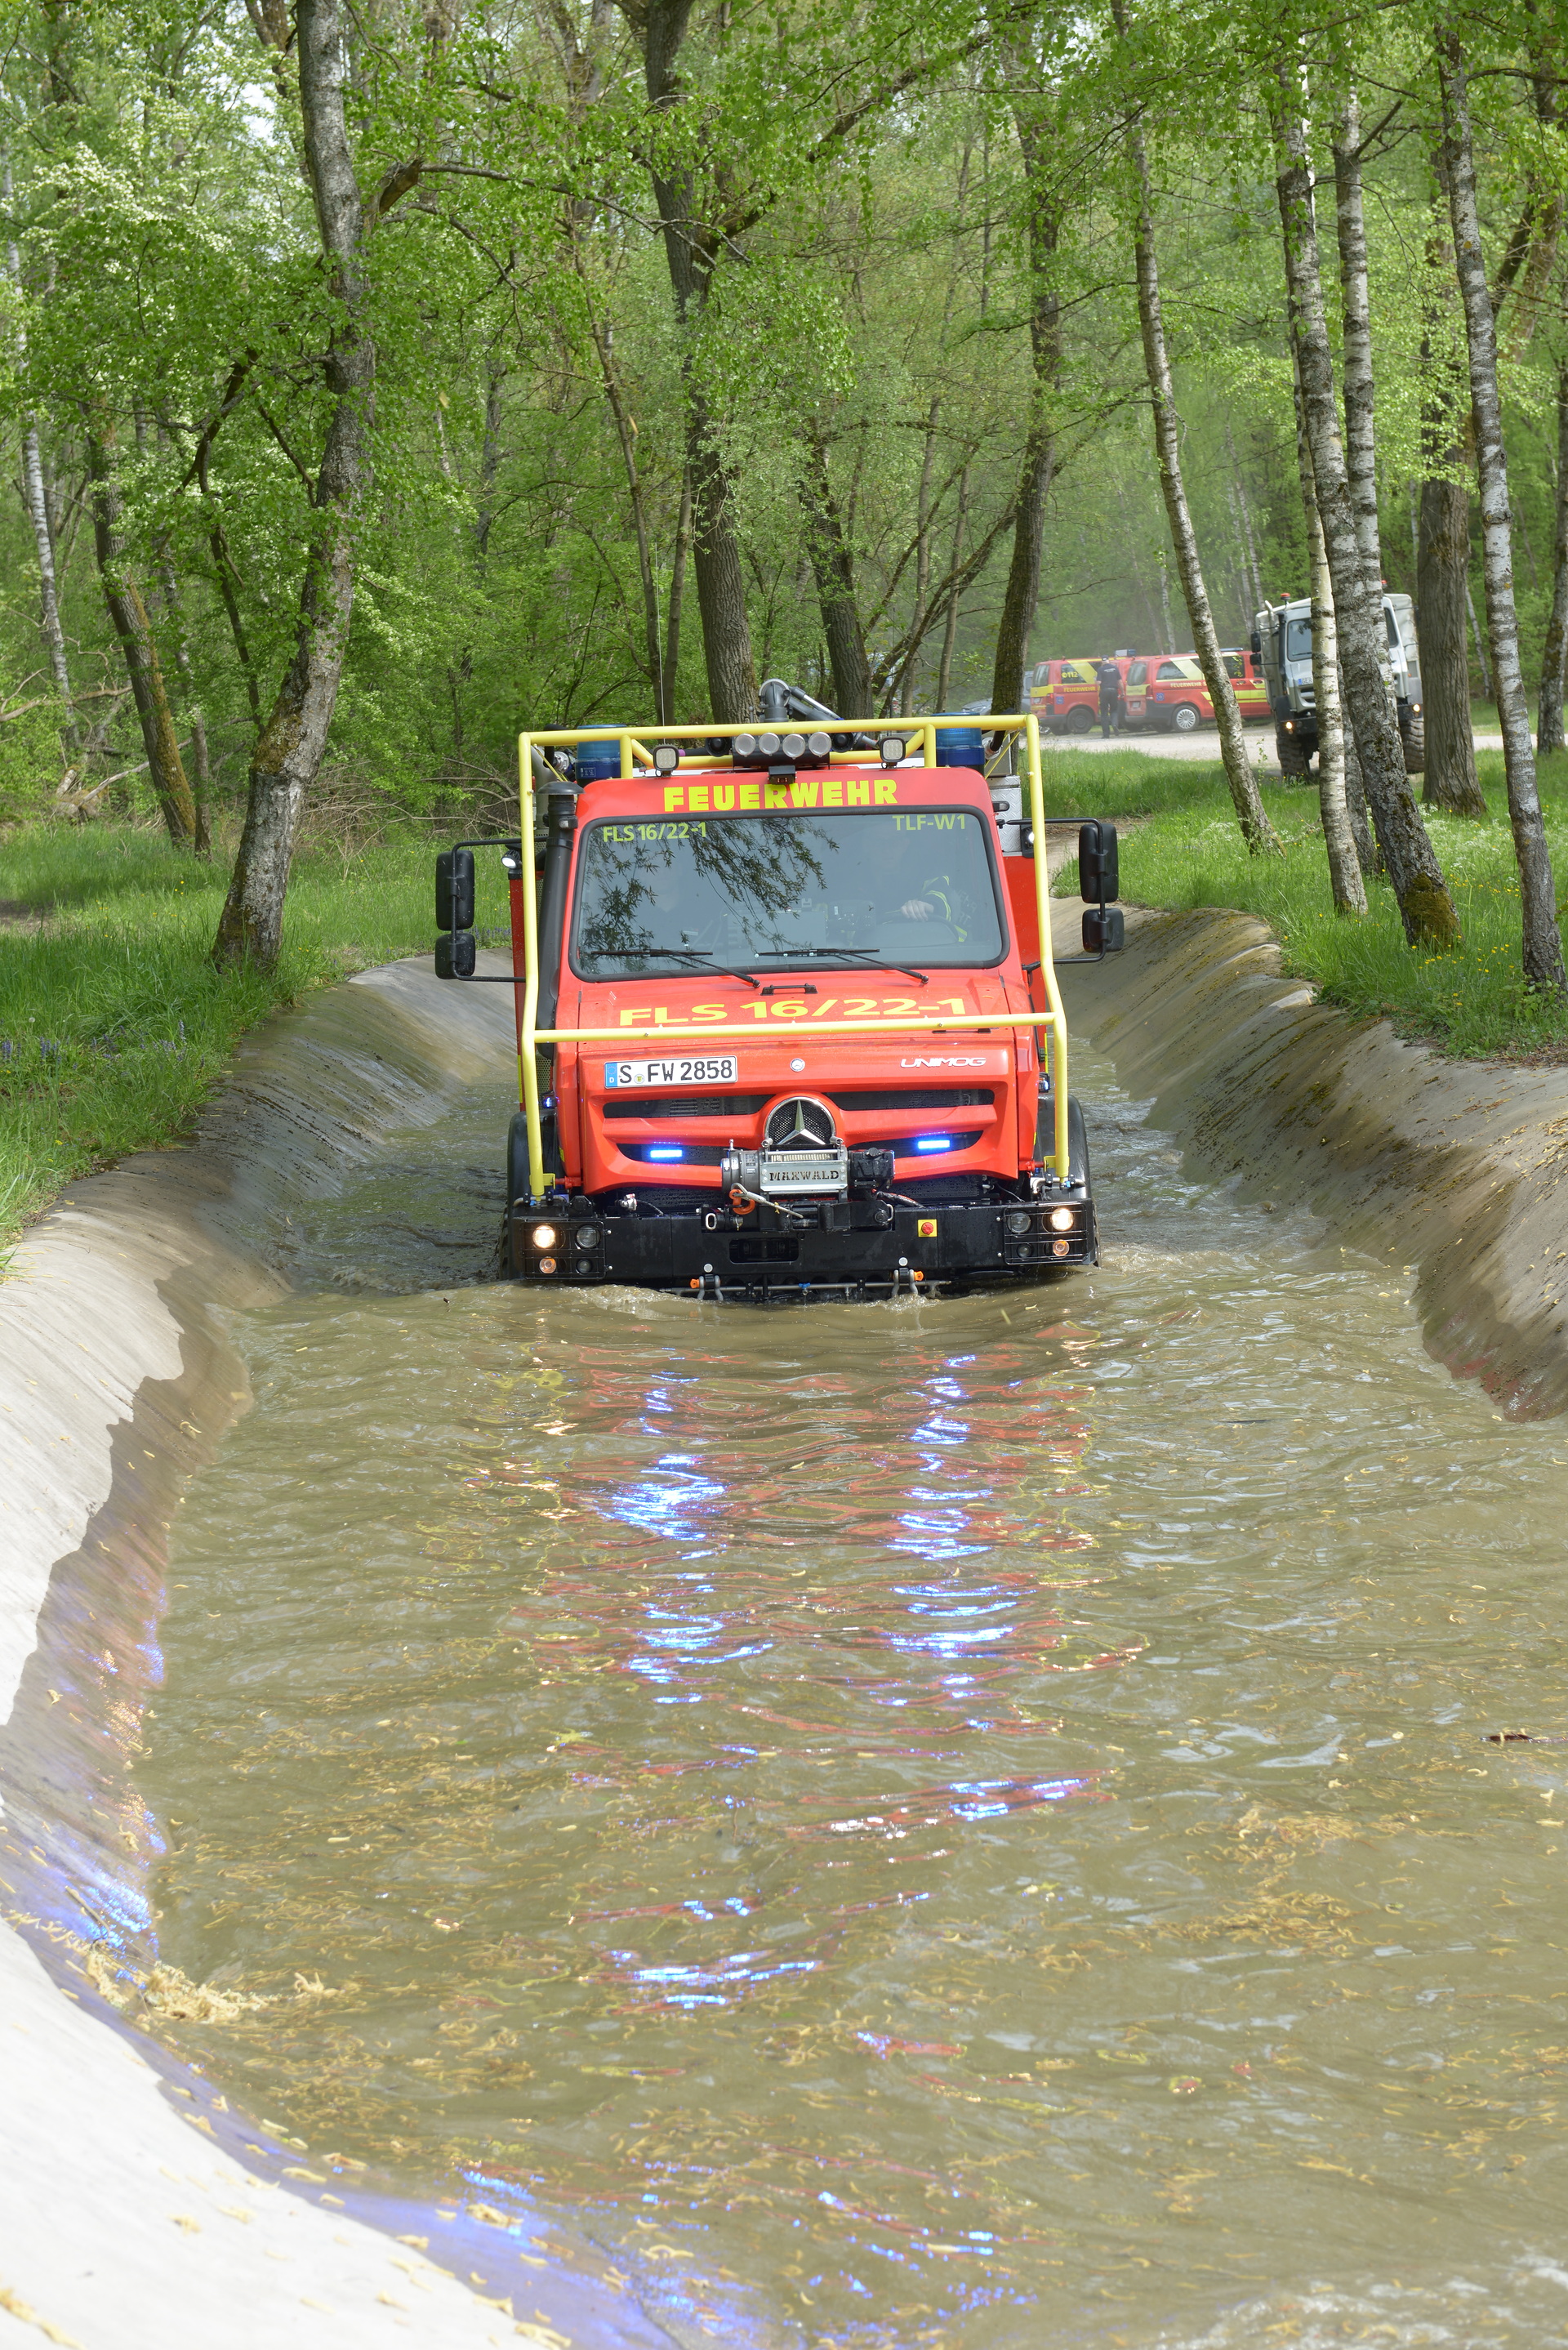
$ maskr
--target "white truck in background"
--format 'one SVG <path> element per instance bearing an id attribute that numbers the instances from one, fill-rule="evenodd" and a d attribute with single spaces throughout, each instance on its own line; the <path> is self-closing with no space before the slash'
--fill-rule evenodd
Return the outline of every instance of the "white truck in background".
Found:
<path id="1" fill-rule="evenodd" d="M 1312 605 L 1309 598 L 1300 598 L 1268 607 L 1255 615 L 1251 646 L 1263 663 L 1282 775 L 1286 777 L 1305 777 L 1317 749 L 1318 726 L 1313 669 Z M 1407 595 L 1385 592 L 1382 598 L 1385 637 L 1384 672 L 1396 707 L 1407 774 L 1419 772 L 1424 764 L 1424 723 L 1415 607 Z"/>

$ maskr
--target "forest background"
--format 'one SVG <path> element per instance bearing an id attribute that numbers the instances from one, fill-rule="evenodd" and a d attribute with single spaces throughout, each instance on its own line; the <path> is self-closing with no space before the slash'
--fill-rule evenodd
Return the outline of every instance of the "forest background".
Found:
<path id="1" fill-rule="evenodd" d="M 748 684 L 779 671 L 847 711 L 954 707 L 991 691 L 999 627 L 1022 626 L 1027 657 L 1190 645 L 1154 461 L 1134 279 L 1129 126 L 1145 141 L 1187 487 L 1221 641 L 1244 644 L 1258 603 L 1310 588 L 1272 141 L 1283 58 L 1321 175 L 1319 231 L 1333 286 L 1333 130 L 1352 87 L 1362 103 L 1383 576 L 1413 591 L 1422 482 L 1469 482 L 1471 452 L 1433 418 L 1462 407 L 1463 323 L 1438 159 L 1438 20 L 1425 8 L 1145 9 L 1123 33 L 1101 13 L 895 1 L 535 0 L 535 5 L 284 8 L 277 0 L 41 5 L 10 12 L 4 74 L 7 260 L 0 372 L 16 494 L 0 507 L 0 816 L 25 816 L 58 797 L 88 813 L 207 803 L 200 827 L 234 814 L 298 644 L 301 583 L 320 554 L 339 411 L 358 401 L 342 670 L 308 794 L 329 822 L 427 816 L 501 803 L 520 725 L 722 714 L 712 638 L 740 632 Z M 1500 353 L 1524 660 L 1539 674 L 1561 554 L 1563 386 L 1562 47 L 1556 17 L 1526 1 L 1463 25 L 1491 277 L 1511 294 Z M 341 43 L 350 228 L 333 252 L 301 112 L 306 29 Z M 1039 506 L 1037 601 L 1019 614 L 1018 521 Z M 1479 542 L 1470 560 L 1470 685 L 1488 691 Z M 728 544 L 693 585 L 693 527 Z M 41 567 L 53 569 L 59 627 L 40 626 Z"/>

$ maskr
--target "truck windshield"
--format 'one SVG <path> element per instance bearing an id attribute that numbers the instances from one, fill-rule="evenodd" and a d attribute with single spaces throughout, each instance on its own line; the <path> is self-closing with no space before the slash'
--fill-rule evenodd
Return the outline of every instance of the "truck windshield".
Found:
<path id="1" fill-rule="evenodd" d="M 852 812 L 603 821 L 586 827 L 577 865 L 570 961 L 579 977 L 604 979 L 698 970 L 710 958 L 716 968 L 788 963 L 792 956 L 822 964 L 839 948 L 857 965 L 971 966 L 995 963 L 1003 952 L 1005 936 L 984 817 L 971 809 L 890 808 Z"/>
<path id="2" fill-rule="evenodd" d="M 1288 660 L 1307 660 L 1312 658 L 1313 638 L 1310 616 L 1288 618 L 1285 629 L 1284 657 Z"/>

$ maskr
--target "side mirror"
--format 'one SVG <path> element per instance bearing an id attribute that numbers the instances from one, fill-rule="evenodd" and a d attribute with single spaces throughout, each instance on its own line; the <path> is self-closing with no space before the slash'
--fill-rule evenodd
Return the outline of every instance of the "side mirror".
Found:
<path id="1" fill-rule="evenodd" d="M 458 932 L 472 930 L 475 904 L 475 870 L 472 851 L 464 847 L 441 852 L 436 860 L 435 904 L 437 927 L 441 931 Z"/>
<path id="2" fill-rule="evenodd" d="M 435 976 L 442 980 L 465 980 L 474 976 L 476 962 L 475 940 L 472 930 L 459 929 L 438 938 L 435 951 Z"/>
<path id="3" fill-rule="evenodd" d="M 1116 826 L 1103 819 L 1083 824 L 1079 835 L 1080 898 L 1103 907 L 1114 902 L 1119 895 L 1118 847 Z"/>
<path id="4" fill-rule="evenodd" d="M 1251 650 L 1255 657 L 1262 657 L 1263 648 L 1261 632 L 1254 628 L 1251 635 L 1250 643 Z"/>
<path id="5" fill-rule="evenodd" d="M 1082 920 L 1082 943 L 1085 954 L 1096 955 L 1120 951 L 1125 946 L 1125 917 L 1119 909 L 1103 906 L 1086 908 Z"/>

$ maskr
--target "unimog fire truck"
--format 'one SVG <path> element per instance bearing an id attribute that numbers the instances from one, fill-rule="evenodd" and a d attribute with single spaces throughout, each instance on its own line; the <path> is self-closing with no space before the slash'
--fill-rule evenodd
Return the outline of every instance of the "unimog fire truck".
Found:
<path id="1" fill-rule="evenodd" d="M 577 728 L 521 736 L 521 827 L 511 841 L 462 842 L 437 859 L 438 974 L 462 982 L 498 978 L 515 990 L 521 1103 L 508 1142 L 504 1274 L 541 1288 L 621 1282 L 708 1299 L 886 1297 L 1030 1282 L 1097 1261 L 1085 1122 L 1067 1091 L 1067 1030 L 1052 954 L 1038 731 L 1033 716 L 987 717 L 979 726 L 918 719 L 873 735 L 816 726 Z M 1088 823 L 1078 837 L 1084 956 L 1096 962 L 1122 943 L 1114 827 Z M 511 972 L 481 972 L 474 938 L 476 851 L 499 849 L 511 897 Z M 543 872 L 535 837 L 542 801 Z"/>

